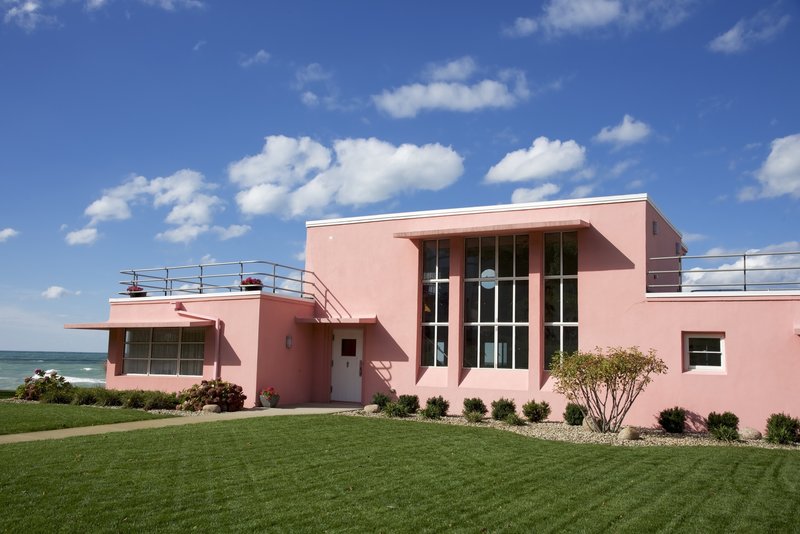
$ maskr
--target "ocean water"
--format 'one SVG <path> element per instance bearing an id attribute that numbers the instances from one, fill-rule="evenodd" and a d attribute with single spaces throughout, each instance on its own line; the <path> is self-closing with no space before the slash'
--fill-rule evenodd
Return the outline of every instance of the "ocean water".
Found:
<path id="1" fill-rule="evenodd" d="M 0 390 L 13 390 L 24 381 L 25 377 L 31 376 L 36 368 L 46 371 L 55 370 L 72 384 L 79 387 L 96 387 L 105 385 L 105 365 L 107 357 L 107 353 L 79 352 L 36 352 L 14 351 L 0 351 Z"/>

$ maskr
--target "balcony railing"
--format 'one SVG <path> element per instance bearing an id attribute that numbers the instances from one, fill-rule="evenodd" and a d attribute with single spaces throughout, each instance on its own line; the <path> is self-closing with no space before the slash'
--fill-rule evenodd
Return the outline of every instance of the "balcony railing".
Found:
<path id="1" fill-rule="evenodd" d="M 702 292 L 725 291 L 777 291 L 800 290 L 800 251 L 788 251 L 786 252 L 754 252 L 756 253 L 655 257 L 650 259 L 650 266 L 661 266 L 659 270 L 648 270 L 648 292 Z"/>
<path id="2" fill-rule="evenodd" d="M 242 290 L 241 282 L 250 277 L 261 279 L 263 285 L 261 290 L 271 293 L 307 298 L 312 298 L 311 287 L 315 284 L 309 279 L 314 275 L 309 271 L 272 262 L 257 260 L 240 261 L 139 269 L 134 269 L 119 271 L 122 275 L 130 277 L 119 282 L 123 286 L 138 286 L 148 293 L 166 296 L 228 292 L 238 292 Z M 120 291 L 120 295 L 127 295 L 129 291 Z"/>

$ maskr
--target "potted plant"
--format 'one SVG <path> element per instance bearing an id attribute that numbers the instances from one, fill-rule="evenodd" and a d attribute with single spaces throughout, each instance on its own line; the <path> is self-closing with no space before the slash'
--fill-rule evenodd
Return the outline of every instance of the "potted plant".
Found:
<path id="1" fill-rule="evenodd" d="M 134 284 L 127 287 L 127 291 L 128 295 L 132 298 L 137 297 L 146 297 L 147 293 L 143 288 L 135 284 Z"/>
<path id="2" fill-rule="evenodd" d="M 240 286 L 242 290 L 249 291 L 261 291 L 263 285 L 261 280 L 257 278 L 249 277 L 241 281 Z"/>
<path id="3" fill-rule="evenodd" d="M 260 402 L 263 407 L 268 408 L 277 407 L 280 397 L 275 388 L 270 386 L 261 391 L 259 396 Z"/>

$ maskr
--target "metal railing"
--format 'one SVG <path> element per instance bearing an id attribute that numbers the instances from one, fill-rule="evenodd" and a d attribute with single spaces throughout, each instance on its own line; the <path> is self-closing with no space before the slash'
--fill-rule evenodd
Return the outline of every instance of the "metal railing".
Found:
<path id="1" fill-rule="evenodd" d="M 138 286 L 145 292 L 168 296 L 187 294 L 198 294 L 241 291 L 249 288 L 242 287 L 242 281 L 248 278 L 259 278 L 262 283 L 261 291 L 305 298 L 314 298 L 310 290 L 314 283 L 308 279 L 313 273 L 302 269 L 267 261 L 257 260 L 242 261 L 124 270 L 119 272 L 130 278 L 118 282 L 124 286 Z M 126 296 L 131 293 L 127 290 L 118 293 Z"/>
<path id="2" fill-rule="evenodd" d="M 763 291 L 800 290 L 800 251 L 789 251 L 785 252 L 758 252 L 754 253 L 656 257 L 650 258 L 651 265 L 655 262 L 673 262 L 672 269 L 648 270 L 648 281 L 652 282 L 664 278 L 668 280 L 655 283 L 648 283 L 647 290 L 651 292 L 746 291 Z M 707 262 L 722 263 L 722 265 L 708 266 Z M 691 266 L 687 267 L 687 261 Z"/>

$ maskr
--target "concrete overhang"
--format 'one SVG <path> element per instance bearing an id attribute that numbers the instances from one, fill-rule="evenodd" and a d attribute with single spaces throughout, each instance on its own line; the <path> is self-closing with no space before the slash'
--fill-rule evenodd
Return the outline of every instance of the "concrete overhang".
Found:
<path id="1" fill-rule="evenodd" d="M 562 231 L 588 228 L 592 225 L 583 219 L 574 219 L 570 220 L 560 220 L 481 226 L 460 227 L 452 228 L 436 228 L 425 230 L 398 232 L 393 234 L 394 238 L 413 239 L 426 239 L 491 235 L 506 235 L 520 233 L 540 231 Z"/>
<path id="2" fill-rule="evenodd" d="M 107 330 L 127 328 L 161 328 L 180 327 L 184 328 L 199 327 L 207 327 L 215 325 L 215 321 L 202 319 L 178 319 L 176 320 L 154 321 L 111 321 L 95 323 L 81 323 L 65 324 L 63 328 L 68 329 L 103 330 Z"/>
<path id="3" fill-rule="evenodd" d="M 299 324 L 324 324 L 347 325 L 373 324 L 377 323 L 377 318 L 374 314 L 370 316 L 348 317 L 295 317 L 295 322 Z"/>

